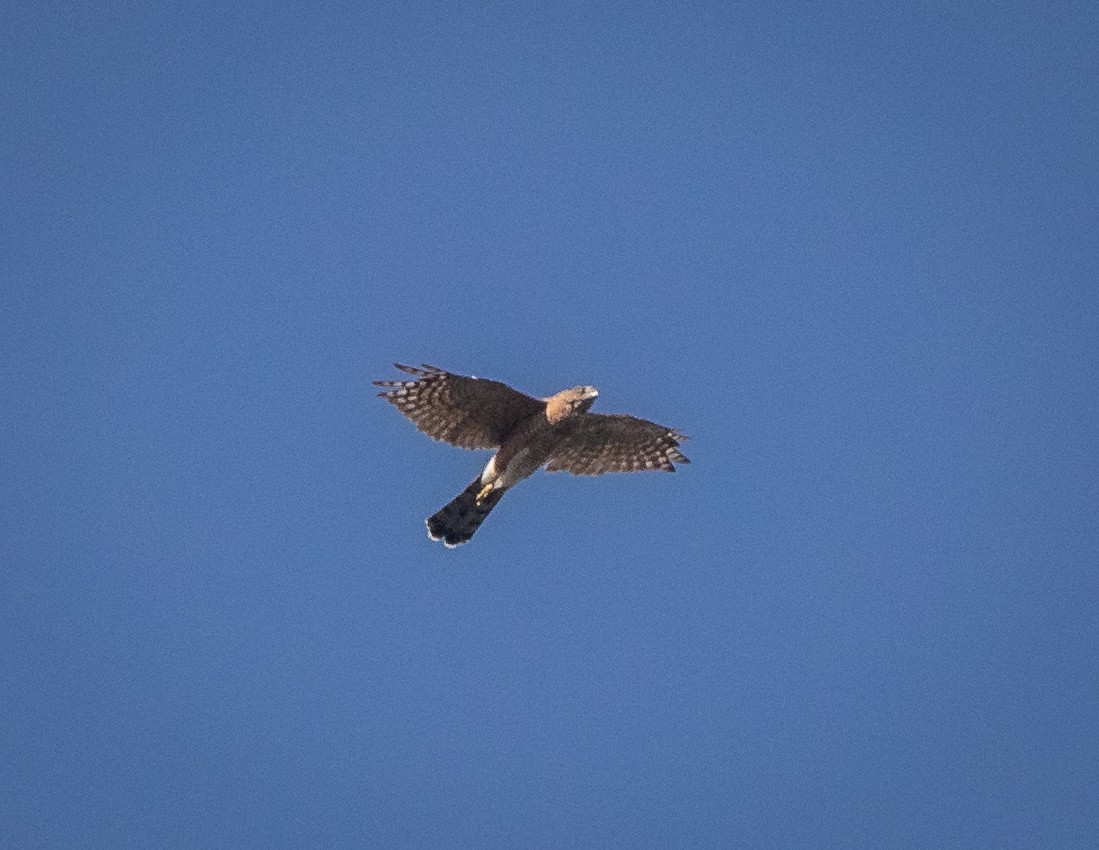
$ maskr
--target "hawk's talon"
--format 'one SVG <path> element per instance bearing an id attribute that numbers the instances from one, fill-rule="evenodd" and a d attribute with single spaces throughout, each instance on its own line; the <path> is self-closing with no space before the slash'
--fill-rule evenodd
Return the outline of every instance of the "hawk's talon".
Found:
<path id="1" fill-rule="evenodd" d="M 493 491 L 493 484 L 489 483 L 482 488 L 477 495 L 475 500 L 477 505 L 481 505 L 484 500 Z"/>

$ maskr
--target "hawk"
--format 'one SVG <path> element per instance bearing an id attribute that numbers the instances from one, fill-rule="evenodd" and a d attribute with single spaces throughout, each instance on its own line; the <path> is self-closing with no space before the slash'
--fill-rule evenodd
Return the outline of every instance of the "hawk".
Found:
<path id="1" fill-rule="evenodd" d="M 373 381 L 384 390 L 377 394 L 391 403 L 428 436 L 465 449 L 497 449 L 482 472 L 458 496 L 425 521 L 431 540 L 442 540 L 449 549 L 469 540 L 506 491 L 541 468 L 584 475 L 645 470 L 676 471 L 675 463 L 690 463 L 678 448 L 686 436 L 676 430 L 624 414 L 595 414 L 588 412 L 599 393 L 594 386 L 576 386 L 539 400 L 500 382 L 459 375 L 425 364 L 419 369 L 397 363 L 396 368 L 414 379 Z"/>

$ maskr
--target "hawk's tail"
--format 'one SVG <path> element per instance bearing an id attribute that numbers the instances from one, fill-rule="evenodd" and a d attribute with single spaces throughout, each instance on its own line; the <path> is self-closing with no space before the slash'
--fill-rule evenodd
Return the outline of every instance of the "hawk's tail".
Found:
<path id="1" fill-rule="evenodd" d="M 464 491 L 433 515 L 426 520 L 429 537 L 434 540 L 442 539 L 447 548 L 451 548 L 468 541 L 502 497 L 504 490 L 493 490 L 478 505 L 476 496 L 484 486 L 479 475 Z"/>

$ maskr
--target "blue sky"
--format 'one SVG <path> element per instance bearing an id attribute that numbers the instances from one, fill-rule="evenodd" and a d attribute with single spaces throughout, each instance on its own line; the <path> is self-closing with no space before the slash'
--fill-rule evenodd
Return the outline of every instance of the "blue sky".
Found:
<path id="1" fill-rule="evenodd" d="M 0 422 L 0 816 L 6 841 L 17 847 L 1089 847 L 1099 833 L 1099 142 L 1099 15 L 1094 4 L 641 4 L 52 4 L 9 3 L 0 14 Z M 686 431 L 692 464 L 676 475 L 536 476 L 506 497 L 470 544 L 450 552 L 426 539 L 422 521 L 472 479 L 488 457 L 431 442 L 375 396 L 370 380 L 391 377 L 395 359 L 496 378 L 539 396 L 583 382 L 600 387 L 597 411 L 633 413 Z"/>

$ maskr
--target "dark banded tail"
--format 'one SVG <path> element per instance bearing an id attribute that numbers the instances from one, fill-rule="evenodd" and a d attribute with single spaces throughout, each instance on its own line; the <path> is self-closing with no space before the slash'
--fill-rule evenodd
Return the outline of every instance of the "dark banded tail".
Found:
<path id="1" fill-rule="evenodd" d="M 428 533 L 432 540 L 442 540 L 449 549 L 468 541 L 502 497 L 504 490 L 493 490 L 479 505 L 475 499 L 483 486 L 479 475 L 462 493 L 426 520 Z"/>

